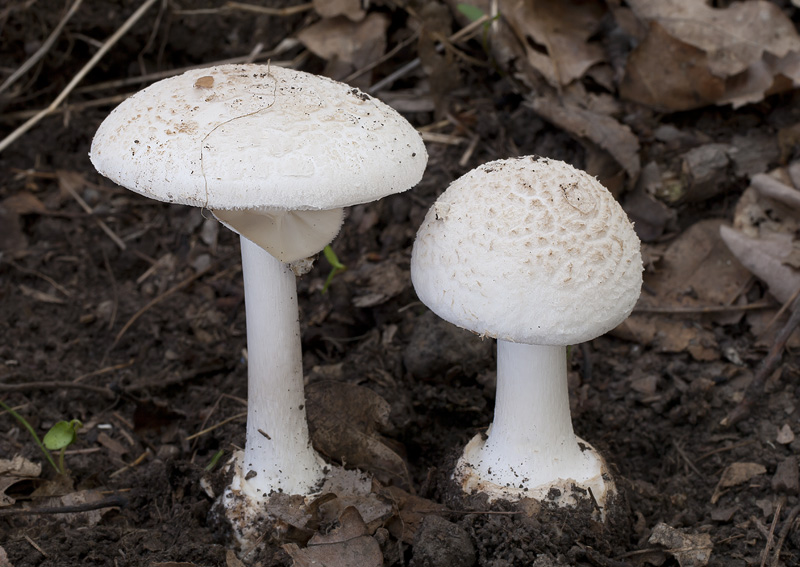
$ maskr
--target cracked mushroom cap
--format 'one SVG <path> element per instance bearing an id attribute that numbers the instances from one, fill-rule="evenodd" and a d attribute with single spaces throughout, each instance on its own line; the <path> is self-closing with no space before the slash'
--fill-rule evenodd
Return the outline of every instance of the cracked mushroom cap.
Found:
<path id="1" fill-rule="evenodd" d="M 273 210 L 315 210 L 340 208 L 377 199 L 410 188 L 419 181 L 428 159 L 419 133 L 393 109 L 357 89 L 330 79 L 276 66 L 249 64 L 225 65 L 190 71 L 155 83 L 122 102 L 100 126 L 93 141 L 89 157 L 98 171 L 118 184 L 153 199 L 220 210 L 254 209 Z"/>
<path id="2" fill-rule="evenodd" d="M 630 314 L 640 293 L 643 272 L 639 241 L 625 212 L 607 189 L 591 176 L 563 162 L 539 157 L 524 157 L 486 163 L 453 182 L 430 209 L 416 236 L 411 263 L 412 282 L 421 301 L 443 319 L 479 334 L 518 343 L 556 346 L 576 344 L 596 337 L 614 328 Z"/>

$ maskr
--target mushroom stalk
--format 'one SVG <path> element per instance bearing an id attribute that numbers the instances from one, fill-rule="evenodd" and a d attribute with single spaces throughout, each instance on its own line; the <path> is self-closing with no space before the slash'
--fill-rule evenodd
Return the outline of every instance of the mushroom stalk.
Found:
<path id="1" fill-rule="evenodd" d="M 476 436 L 466 447 L 455 474 L 468 492 L 474 489 L 488 492 L 491 499 L 502 497 L 558 498 L 562 493 L 570 493 L 574 484 L 584 491 L 591 489 L 595 500 L 602 506 L 610 484 L 603 479 L 606 468 L 602 458 L 587 444 L 574 435 L 570 414 L 566 359 L 566 347 L 530 345 L 497 340 L 497 383 L 495 415 L 487 437 Z"/>
<path id="2" fill-rule="evenodd" d="M 574 470 L 580 466 L 581 454 L 573 430 L 570 414 L 565 347 L 521 344 L 497 340 L 497 384 L 495 417 L 482 453 L 484 464 L 493 471 L 489 475 L 505 481 L 527 478 L 526 484 L 536 486 L 557 478 L 574 478 Z"/>
<path id="3" fill-rule="evenodd" d="M 311 494 L 323 478 L 322 461 L 311 446 L 306 418 L 296 278 L 289 267 L 246 238 L 241 236 L 242 261 L 245 297 L 248 355 L 248 411 L 246 441 L 242 471 L 251 496 L 266 497 L 272 491 L 282 491 L 289 494 Z"/>

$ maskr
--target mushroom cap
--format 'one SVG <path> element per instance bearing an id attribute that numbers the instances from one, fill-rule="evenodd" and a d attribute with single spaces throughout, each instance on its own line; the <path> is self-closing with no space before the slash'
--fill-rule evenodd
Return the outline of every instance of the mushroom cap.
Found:
<path id="1" fill-rule="evenodd" d="M 454 181 L 429 210 L 417 234 L 411 261 L 412 282 L 421 301 L 445 320 L 479 334 L 513 342 L 555 346 L 579 343 L 596 337 L 614 328 L 630 314 L 640 293 L 643 272 L 639 241 L 625 212 L 610 193 L 595 178 L 563 162 L 539 157 L 525 157 L 488 162 Z"/>
<path id="2" fill-rule="evenodd" d="M 421 136 L 401 115 L 380 101 L 352 87 L 327 78 L 271 65 L 223 65 L 195 70 L 157 82 L 124 101 L 103 121 L 93 140 L 90 157 L 97 170 L 120 185 L 154 199 L 221 210 L 245 209 L 310 210 L 339 208 L 373 200 L 408 189 L 420 180 L 428 158 Z"/>

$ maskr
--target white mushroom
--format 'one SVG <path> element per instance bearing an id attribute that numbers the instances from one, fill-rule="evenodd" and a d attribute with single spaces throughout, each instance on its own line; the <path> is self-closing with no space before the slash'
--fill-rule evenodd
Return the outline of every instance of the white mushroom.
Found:
<path id="1" fill-rule="evenodd" d="M 415 129 L 393 109 L 358 90 L 323 77 L 268 65 L 224 65 L 192 71 L 154 84 L 121 103 L 100 126 L 91 146 L 91 160 L 99 172 L 121 185 L 153 199 L 208 208 L 227 226 L 241 235 L 248 341 L 248 419 L 244 457 L 232 487 L 258 502 L 273 491 L 311 495 L 323 478 L 323 463 L 310 444 L 305 415 L 300 335 L 295 277 L 288 265 L 321 251 L 339 231 L 345 207 L 409 189 L 419 181 L 428 158 L 423 143 Z"/>
<path id="2" fill-rule="evenodd" d="M 630 314 L 639 294 L 643 277 L 639 241 L 628 218 L 613 196 L 594 178 L 561 162 L 535 156 L 489 162 L 454 181 L 432 206 L 418 232 L 412 253 L 411 277 L 419 298 L 443 319 L 481 335 L 497 338 L 497 390 L 494 420 L 486 436 L 478 434 L 467 446 L 453 474 L 466 492 L 483 491 L 492 499 L 536 498 L 571 505 L 588 490 L 601 508 L 614 487 L 602 458 L 590 445 L 576 437 L 571 423 L 567 383 L 566 346 L 590 340 L 615 327 Z"/>

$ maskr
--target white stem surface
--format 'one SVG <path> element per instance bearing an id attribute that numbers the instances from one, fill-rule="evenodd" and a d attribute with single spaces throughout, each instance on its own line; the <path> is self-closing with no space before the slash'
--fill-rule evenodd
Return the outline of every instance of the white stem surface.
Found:
<path id="1" fill-rule="evenodd" d="M 267 497 L 272 490 L 305 495 L 311 494 L 323 478 L 323 462 L 311 446 L 306 418 L 299 318 L 295 275 L 287 266 L 243 236 L 241 242 L 245 296 L 248 352 L 248 410 L 246 443 L 242 468 L 242 488 L 253 497 Z"/>
<path id="2" fill-rule="evenodd" d="M 581 445 L 573 430 L 570 414 L 565 347 L 528 345 L 497 340 L 497 384 L 495 416 L 485 441 L 479 436 L 469 442 L 455 475 L 461 477 L 467 490 L 476 489 L 489 492 L 491 497 L 546 497 L 551 486 L 568 491 L 571 484 L 592 488 L 594 496 L 599 499 L 605 496 L 606 490 L 602 475 L 606 467 L 598 454 L 587 445 Z"/>

